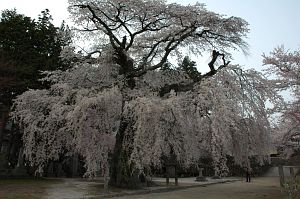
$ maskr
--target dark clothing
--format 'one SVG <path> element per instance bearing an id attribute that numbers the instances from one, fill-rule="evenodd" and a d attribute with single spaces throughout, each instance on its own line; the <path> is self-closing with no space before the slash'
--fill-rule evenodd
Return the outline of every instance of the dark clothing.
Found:
<path id="1" fill-rule="evenodd" d="M 146 182 L 146 178 L 144 173 L 142 173 L 139 175 L 139 179 L 141 183 L 145 183 Z"/>
<path id="2" fill-rule="evenodd" d="M 251 172 L 248 170 L 246 170 L 246 182 L 250 182 L 251 180 Z"/>

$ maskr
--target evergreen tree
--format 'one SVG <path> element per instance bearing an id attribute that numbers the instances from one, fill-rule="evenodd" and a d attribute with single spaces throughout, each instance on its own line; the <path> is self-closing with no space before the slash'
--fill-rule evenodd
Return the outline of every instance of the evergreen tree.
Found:
<path id="1" fill-rule="evenodd" d="M 0 75 L 0 90 L 1 102 L 7 104 L 11 104 L 11 100 L 17 95 L 30 88 L 42 88 L 46 85 L 43 85 L 37 80 L 41 78 L 40 72 L 47 70 L 66 69 L 68 66 L 61 61 L 60 54 L 63 46 L 67 45 L 70 41 L 70 39 L 65 40 L 59 37 L 61 31 L 67 31 L 68 28 L 63 24 L 60 29 L 52 24 L 52 18 L 48 9 L 42 11 L 37 21 L 16 12 L 16 10 L 4 10 L 1 15 L 0 22 Z"/>
<path id="2" fill-rule="evenodd" d="M 201 75 L 200 71 L 199 73 L 196 67 L 196 62 L 192 61 L 188 56 L 185 56 L 182 62 L 182 63 L 179 64 L 179 68 L 187 73 L 187 74 L 192 80 L 196 82 L 200 80 L 201 76 Z"/>
<path id="3" fill-rule="evenodd" d="M 51 70 L 64 69 L 68 68 L 68 64 L 65 64 L 60 57 L 63 46 L 68 45 L 71 37 L 63 38 L 59 35 L 68 35 L 68 27 L 63 23 L 60 28 L 56 27 L 52 24 L 52 18 L 48 10 L 42 11 L 37 20 L 35 20 L 21 14 L 18 14 L 16 10 L 3 10 L 0 16 L 0 121 L 3 125 L 0 128 L 0 147 L 5 142 L 9 143 L 7 151 L 4 151 L 4 156 L 12 163 L 16 163 L 18 156 L 19 147 L 22 145 L 21 137 L 14 125 L 12 129 L 5 129 L 10 109 L 14 98 L 30 88 L 35 89 L 41 89 L 49 87 L 46 82 L 42 84 L 39 80 L 42 76 L 40 71 Z M 8 137 L 9 140 L 4 140 L 3 137 Z"/>

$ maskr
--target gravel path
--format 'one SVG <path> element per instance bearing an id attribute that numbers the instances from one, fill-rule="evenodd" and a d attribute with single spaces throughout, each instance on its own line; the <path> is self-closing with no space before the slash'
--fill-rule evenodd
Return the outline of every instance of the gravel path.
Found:
<path id="1" fill-rule="evenodd" d="M 265 177 L 263 178 L 255 178 L 251 183 L 247 183 L 243 181 L 239 181 L 228 183 L 216 184 L 203 187 L 188 188 L 188 189 L 172 191 L 171 192 L 153 193 L 149 194 L 141 195 L 119 197 L 115 198 L 124 199 L 171 199 L 232 199 L 281 199 L 285 198 L 285 194 L 281 193 L 279 185 L 278 177 Z"/>
<path id="2" fill-rule="evenodd" d="M 201 198 L 206 199 L 282 199 L 286 197 L 280 190 L 278 177 L 262 177 L 258 178 L 254 178 L 251 183 L 247 183 L 241 180 L 232 182 L 209 185 L 199 184 L 199 187 L 191 180 L 183 179 L 179 189 L 172 190 L 161 187 L 162 191 L 155 189 L 150 191 L 144 190 L 136 190 L 138 191 L 130 190 L 119 190 L 116 192 L 111 192 L 109 197 L 115 196 L 119 197 L 112 197 L 118 199 L 197 199 Z M 51 185 L 46 191 L 47 195 L 45 195 L 44 199 L 78 199 L 85 198 L 83 199 L 91 198 L 95 199 L 100 198 L 107 198 L 103 192 L 101 183 L 77 179 L 64 179 L 63 183 Z M 180 189 L 185 183 L 194 187 Z"/>
<path id="3" fill-rule="evenodd" d="M 101 182 L 89 181 L 81 179 L 75 179 L 69 178 L 71 179 L 63 179 L 62 183 L 56 184 L 49 186 L 46 191 L 46 195 L 42 198 L 45 199 L 71 199 L 92 198 L 98 196 L 97 191 L 101 192 L 103 184 Z"/>

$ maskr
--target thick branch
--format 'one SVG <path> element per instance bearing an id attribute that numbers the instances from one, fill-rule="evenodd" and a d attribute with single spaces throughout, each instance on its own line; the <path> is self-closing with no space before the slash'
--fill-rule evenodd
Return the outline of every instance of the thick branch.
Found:
<path id="1" fill-rule="evenodd" d="M 100 18 L 96 15 L 95 11 L 92 9 L 90 5 L 74 5 L 80 8 L 87 8 L 91 13 L 93 17 L 91 19 L 97 27 L 97 22 L 99 23 L 105 28 L 106 32 L 106 33 L 109 37 L 111 44 L 114 49 L 117 49 L 117 47 L 115 43 L 115 42 L 120 46 L 121 46 L 121 42 L 118 39 L 113 33 L 111 28 Z"/>
<path id="2" fill-rule="evenodd" d="M 97 54 L 101 55 L 101 51 L 99 50 L 94 50 L 96 51 L 89 52 L 86 57 L 89 58 L 93 57 L 92 56 L 92 55 Z"/>
<path id="3" fill-rule="evenodd" d="M 213 50 L 212 55 L 212 59 L 208 64 L 211 70 L 207 73 L 203 75 L 197 80 L 190 83 L 180 83 L 168 85 L 166 85 L 160 89 L 159 94 L 161 96 L 163 96 L 173 90 L 177 92 L 185 92 L 193 89 L 194 85 L 200 82 L 203 78 L 207 78 L 212 76 L 216 74 L 218 71 L 227 66 L 228 66 L 230 62 L 225 60 L 225 56 L 223 53 L 219 53 L 218 51 Z M 223 65 L 219 66 L 218 69 L 215 69 L 215 63 L 217 60 L 220 55 L 222 57 Z"/>
<path id="4" fill-rule="evenodd" d="M 148 31 L 159 31 L 170 26 L 171 25 L 164 25 L 158 28 L 150 28 L 151 25 L 156 25 L 156 23 L 161 22 L 159 21 L 164 20 L 167 18 L 160 18 L 152 22 L 147 23 L 149 24 L 144 25 L 144 21 L 141 21 L 142 25 L 141 23 L 141 30 L 135 32 L 129 35 L 131 36 L 130 41 L 126 48 L 126 51 L 128 51 L 133 44 L 134 42 L 135 37 L 138 35 Z"/>
<path id="5" fill-rule="evenodd" d="M 212 59 L 208 64 L 210 68 L 210 71 L 207 73 L 203 75 L 201 75 L 199 79 L 195 81 L 188 83 L 180 83 L 168 85 L 168 84 L 161 88 L 159 92 L 159 94 L 161 97 L 173 90 L 177 92 L 184 92 L 189 91 L 193 89 L 194 85 L 198 83 L 204 78 L 212 77 L 214 75 L 220 70 L 225 67 L 229 65 L 230 62 L 225 60 L 225 56 L 223 53 L 219 53 L 218 51 L 213 50 L 212 55 Z M 217 60 L 220 55 L 222 57 L 223 65 L 219 66 L 218 69 L 215 69 L 215 63 Z"/>
<path id="6" fill-rule="evenodd" d="M 176 92 L 184 92 L 192 90 L 195 83 L 196 82 L 193 82 L 189 83 L 180 83 L 168 85 L 168 84 L 161 88 L 159 92 L 160 97 L 161 97 L 168 93 L 172 90 L 174 90 Z"/>
<path id="7" fill-rule="evenodd" d="M 130 74 L 130 76 L 134 76 L 137 77 L 142 75 L 151 70 L 155 70 L 162 67 L 166 62 L 171 52 L 176 49 L 176 47 L 180 44 L 194 32 L 196 28 L 195 26 L 190 26 L 180 31 L 172 37 L 170 35 L 165 38 L 165 39 L 160 41 L 154 45 L 150 52 L 148 54 L 146 58 L 151 56 L 155 49 L 159 44 L 164 42 L 168 42 L 165 48 L 165 52 L 160 61 L 160 62 L 155 65 L 152 66 L 147 68 L 143 68 L 142 70 L 137 71 L 134 73 Z"/>
<path id="8" fill-rule="evenodd" d="M 145 32 L 158 32 L 173 25 L 168 21 L 169 18 L 157 12 L 153 17 L 148 18 L 147 13 L 141 13 L 142 15 L 136 22 L 134 17 L 127 19 L 121 17 L 121 13 L 128 10 L 123 9 L 126 5 L 117 4 L 119 5 L 110 4 L 117 10 L 112 16 L 101 10 L 97 10 L 89 5 L 75 5 L 81 8 L 87 8 L 92 15 L 91 19 L 96 26 L 100 26 L 104 33 L 108 35 L 112 46 L 115 49 L 118 56 L 118 62 L 124 69 L 122 73 L 129 77 L 129 78 L 142 76 L 144 74 L 148 71 L 160 68 L 166 63 L 169 56 L 178 46 L 184 43 L 188 38 L 192 37 L 203 38 L 207 40 L 206 42 L 210 43 L 210 40 L 217 40 L 220 38 L 223 40 L 232 40 L 235 44 L 234 40 L 229 37 L 219 34 L 203 28 L 201 32 L 196 31 L 202 25 L 196 22 L 187 23 L 186 26 L 180 17 L 179 18 L 181 24 L 181 28 L 167 34 L 162 38 L 157 41 L 150 41 L 151 45 L 142 60 L 138 68 L 134 68 L 132 61 L 130 63 L 125 60 L 132 60 L 126 53 L 134 44 L 134 41 L 137 35 L 143 34 Z M 224 57 L 225 55 L 214 50 L 212 54 L 212 59 L 208 64 L 210 71 L 200 77 L 204 78 L 212 76 L 220 69 L 227 66 L 230 62 L 226 62 Z M 120 41 L 116 35 L 119 29 L 125 30 L 125 33 L 129 38 L 123 37 L 123 41 Z M 96 14 L 98 11 L 107 19 L 111 22 L 116 23 L 117 29 L 108 25 L 110 24 Z M 217 70 L 215 67 L 215 63 L 220 55 L 222 57 L 223 63 Z M 151 63 L 152 58 L 160 59 L 157 64 L 147 67 L 145 66 Z M 131 25 L 129 22 L 133 20 L 135 28 L 131 29 Z M 157 53 L 161 57 L 155 57 Z M 212 47 L 213 43 L 211 43 Z"/>
<path id="9" fill-rule="evenodd" d="M 210 67 L 210 71 L 207 73 L 201 76 L 202 78 L 206 78 L 212 76 L 216 74 L 218 70 L 220 70 L 225 67 L 229 65 L 230 61 L 228 61 L 226 62 L 225 58 L 225 54 L 219 52 L 215 50 L 213 50 L 212 55 L 212 60 L 208 63 L 209 69 Z M 215 63 L 217 60 L 220 55 L 222 58 L 223 64 L 217 69 L 215 69 Z"/>

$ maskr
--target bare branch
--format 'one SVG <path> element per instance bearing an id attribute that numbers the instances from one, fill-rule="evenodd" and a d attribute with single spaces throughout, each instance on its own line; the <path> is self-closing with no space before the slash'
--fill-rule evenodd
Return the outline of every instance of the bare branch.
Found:
<path id="1" fill-rule="evenodd" d="M 215 50 L 213 50 L 212 55 L 212 59 L 208 64 L 208 65 L 210 69 L 211 70 L 207 73 L 203 75 L 202 74 L 202 78 L 206 78 L 212 76 L 217 73 L 218 70 L 220 70 L 225 67 L 229 65 L 230 61 L 228 61 L 226 62 L 225 58 L 225 54 L 219 52 Z M 222 65 L 217 68 L 219 69 L 215 69 L 215 63 L 217 60 L 220 55 L 222 58 L 223 63 Z"/>
<path id="2" fill-rule="evenodd" d="M 225 55 L 217 51 L 213 50 L 212 55 L 212 59 L 208 64 L 211 70 L 207 73 L 203 75 L 201 75 L 199 79 L 195 81 L 188 83 L 181 83 L 173 84 L 169 85 L 169 84 L 166 85 L 160 89 L 159 94 L 160 96 L 164 96 L 165 94 L 171 92 L 169 91 L 173 90 L 177 92 L 183 92 L 192 90 L 195 84 L 198 84 L 203 78 L 207 78 L 212 76 L 214 75 L 220 70 L 225 67 L 229 65 L 230 62 L 225 60 Z M 217 60 L 220 56 L 221 56 L 223 63 L 223 64 L 217 68 L 216 70 L 214 65 Z"/>
<path id="3" fill-rule="evenodd" d="M 115 43 L 116 42 L 120 47 L 121 43 L 118 39 L 113 33 L 110 27 L 100 18 L 99 18 L 93 9 L 90 5 L 74 5 L 80 8 L 86 8 L 91 12 L 92 16 L 93 16 L 91 20 L 93 21 L 96 26 L 97 26 L 97 22 L 99 23 L 105 28 L 106 32 L 106 33 L 109 37 L 111 44 L 115 50 L 117 47 Z"/>

